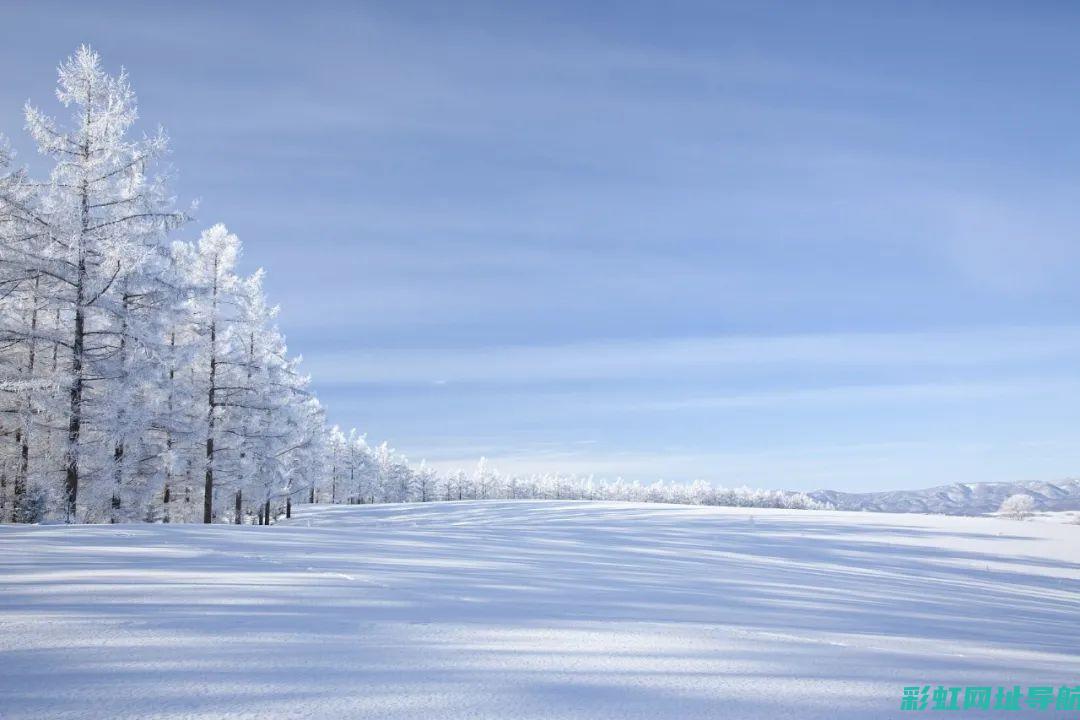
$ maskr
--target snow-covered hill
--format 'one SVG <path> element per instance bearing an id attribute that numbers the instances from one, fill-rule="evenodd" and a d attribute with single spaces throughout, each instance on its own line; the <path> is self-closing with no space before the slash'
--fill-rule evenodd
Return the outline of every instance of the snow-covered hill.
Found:
<path id="1" fill-rule="evenodd" d="M 165 525 L 0 527 L 0 714 L 5 720 L 76 719 L 495 719 L 898 718 L 903 686 L 1075 685 L 1080 679 L 1080 526 L 986 518 L 551 501 L 517 501 L 375 506 L 302 506 L 293 521 L 270 527 Z M 1051 712 L 1024 709 L 1009 717 L 1058 717 Z"/>
<path id="2" fill-rule="evenodd" d="M 1015 494 L 1028 494 L 1035 500 L 1037 510 L 1044 511 L 1080 510 L 1080 480 L 1068 479 L 1051 483 L 1040 481 L 1009 483 L 960 483 L 919 490 L 864 493 L 849 493 L 827 490 L 815 491 L 807 494 L 812 498 L 841 510 L 873 511 L 897 513 L 935 513 L 955 515 L 976 515 L 996 512 L 1005 498 Z"/>

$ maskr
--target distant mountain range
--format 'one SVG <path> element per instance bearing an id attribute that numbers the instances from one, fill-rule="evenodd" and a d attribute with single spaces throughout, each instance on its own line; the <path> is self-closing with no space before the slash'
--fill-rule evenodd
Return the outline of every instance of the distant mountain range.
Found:
<path id="1" fill-rule="evenodd" d="M 1029 494 L 1035 501 L 1037 511 L 1080 510 L 1080 479 L 1067 479 L 1053 482 L 1036 481 L 1011 483 L 960 483 L 919 490 L 860 493 L 850 493 L 820 489 L 806 494 L 815 500 L 833 505 L 836 509 L 845 510 L 906 513 L 929 513 L 953 515 L 978 515 L 997 511 L 1004 499 L 1014 494 Z"/>

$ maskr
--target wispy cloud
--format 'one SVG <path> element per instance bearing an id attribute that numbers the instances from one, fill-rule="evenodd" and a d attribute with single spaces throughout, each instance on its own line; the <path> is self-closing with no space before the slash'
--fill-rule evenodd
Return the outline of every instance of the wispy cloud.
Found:
<path id="1" fill-rule="evenodd" d="M 1030 397 L 1037 394 L 1065 392 L 1076 396 L 1080 390 L 1080 380 L 1069 377 L 1060 379 L 1040 378 L 1017 380 L 1010 379 L 994 382 L 969 382 L 848 385 L 717 396 L 710 396 L 671 400 L 659 400 L 625 404 L 625 409 L 659 410 L 762 408 L 782 408 L 803 405 L 822 407 L 841 405 L 873 405 L 880 406 L 898 403 L 918 403 L 928 407 L 942 402 L 965 401 L 991 398 L 1006 399 L 1011 396 Z"/>
<path id="2" fill-rule="evenodd" d="M 1003 364 L 1061 360 L 1080 356 L 1080 326 L 1059 326 L 1030 328 L 1014 327 L 923 333 L 804 334 L 776 336 L 745 336 L 585 342 L 572 344 L 467 348 L 435 348 L 368 350 L 320 354 L 309 359 L 307 368 L 325 384 L 429 383 L 534 383 L 548 381 L 648 378 L 719 375 L 740 368 L 768 366 L 893 368 L 919 366 L 944 368 L 987 367 Z"/>

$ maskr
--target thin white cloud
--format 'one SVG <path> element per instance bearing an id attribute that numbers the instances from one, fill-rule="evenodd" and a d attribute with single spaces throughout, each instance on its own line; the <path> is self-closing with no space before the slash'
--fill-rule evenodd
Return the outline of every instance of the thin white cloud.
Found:
<path id="1" fill-rule="evenodd" d="M 1051 393 L 1068 392 L 1074 395 L 1080 388 L 1080 380 L 1035 379 L 963 383 L 925 383 L 850 385 L 704 397 L 674 400 L 661 400 L 633 404 L 626 409 L 663 410 L 744 408 L 759 408 L 805 404 L 824 406 L 840 404 L 877 404 L 902 402 L 931 403 L 1017 396 L 1027 397 L 1037 393 Z"/>
<path id="2" fill-rule="evenodd" d="M 306 368 L 323 384 L 456 383 L 533 383 L 551 381 L 708 377 L 741 368 L 766 366 L 816 368 L 991 367 L 1001 364 L 1050 361 L 1080 356 L 1080 326 L 1028 328 L 1015 327 L 929 333 L 806 334 L 777 336 L 741 336 L 595 342 L 558 345 L 517 346 L 452 349 L 440 348 L 392 349 L 318 354 L 310 357 Z"/>

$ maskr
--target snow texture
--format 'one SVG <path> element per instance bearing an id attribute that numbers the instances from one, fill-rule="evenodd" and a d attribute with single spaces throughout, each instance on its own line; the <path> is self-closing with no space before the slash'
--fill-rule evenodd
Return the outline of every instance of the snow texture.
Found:
<path id="1" fill-rule="evenodd" d="M 372 506 L 302 506 L 293 520 L 269 527 L 216 525 L 0 526 L 0 714 L 6 720 L 133 718 L 487 718 L 498 720 L 569 718 L 880 718 L 916 715 L 898 712 L 904 685 L 1077 685 L 1080 676 L 1080 525 L 984 518 L 558 501 L 491 501 Z M 1008 717 L 1061 717 L 1060 712 L 1024 710 Z"/>

